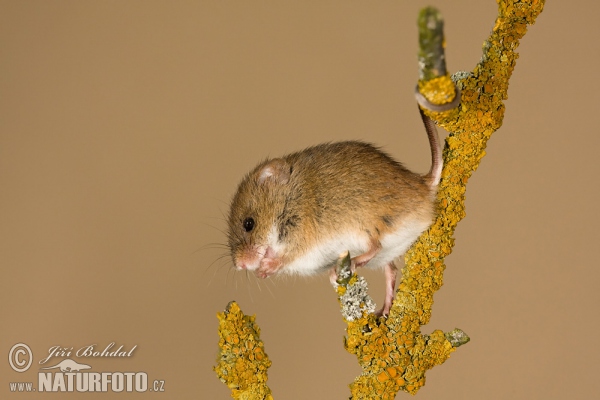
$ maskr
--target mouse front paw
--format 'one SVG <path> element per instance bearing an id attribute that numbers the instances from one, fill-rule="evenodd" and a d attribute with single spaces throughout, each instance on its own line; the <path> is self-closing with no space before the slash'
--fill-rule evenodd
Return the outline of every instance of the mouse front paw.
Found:
<path id="1" fill-rule="evenodd" d="M 261 262 L 259 267 L 255 273 L 257 277 L 262 278 L 266 278 L 277 273 L 282 266 L 282 262 L 278 259 L 268 258 L 264 258 Z"/>

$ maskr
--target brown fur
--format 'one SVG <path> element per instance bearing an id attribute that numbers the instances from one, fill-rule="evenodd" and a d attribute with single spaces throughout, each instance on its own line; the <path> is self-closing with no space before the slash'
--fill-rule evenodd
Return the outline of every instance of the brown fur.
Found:
<path id="1" fill-rule="evenodd" d="M 357 141 L 347 141 L 317 145 L 283 157 L 262 162 L 242 180 L 231 204 L 229 220 L 229 243 L 234 259 L 255 246 L 265 243 L 273 223 L 278 227 L 279 240 L 285 243 L 287 251 L 282 260 L 283 266 L 319 242 L 327 239 L 339 232 L 360 230 L 366 232 L 376 244 L 381 236 L 396 229 L 406 215 L 416 214 L 425 219 L 433 219 L 433 199 L 436 189 L 429 184 L 428 177 L 412 173 L 385 153 L 370 144 Z M 249 217 L 255 219 L 255 227 L 250 233 L 243 229 L 243 220 Z"/>

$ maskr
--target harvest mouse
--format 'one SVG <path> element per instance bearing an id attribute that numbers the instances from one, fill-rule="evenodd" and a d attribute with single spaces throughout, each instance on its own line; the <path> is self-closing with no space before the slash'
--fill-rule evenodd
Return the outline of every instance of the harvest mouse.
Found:
<path id="1" fill-rule="evenodd" d="M 261 279 L 279 273 L 309 275 L 333 269 L 340 255 L 349 251 L 352 256 L 352 267 L 385 267 L 386 293 L 383 309 L 377 314 L 388 315 L 393 301 L 397 269 L 393 260 L 403 254 L 425 229 L 431 225 L 435 212 L 434 204 L 443 162 L 436 128 L 433 122 L 420 111 L 428 135 L 432 157 L 432 167 L 426 175 L 414 174 L 375 146 L 361 141 L 348 141 L 320 144 L 295 153 L 263 161 L 243 178 L 232 200 L 228 222 L 228 242 L 235 267 L 239 270 L 253 271 Z"/>

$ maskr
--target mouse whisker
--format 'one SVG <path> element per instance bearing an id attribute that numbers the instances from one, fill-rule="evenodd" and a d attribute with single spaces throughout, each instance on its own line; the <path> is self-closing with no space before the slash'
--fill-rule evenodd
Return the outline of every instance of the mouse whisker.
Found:
<path id="1" fill-rule="evenodd" d="M 211 265 L 224 258 L 224 262 L 223 262 L 215 268 L 214 267 L 214 271 L 207 284 L 208 288 L 212 282 L 216 276 L 216 275 L 223 267 L 228 265 L 230 261 L 231 260 L 229 260 L 223 256 L 218 258 L 220 259 L 215 260 Z M 209 269 L 207 269 L 203 272 L 202 277 L 204 277 L 204 276 L 208 270 Z"/>
<path id="2" fill-rule="evenodd" d="M 257 286 L 259 291 L 262 292 L 262 288 L 260 284 L 259 279 L 254 276 L 253 280 L 254 280 Z"/>
<path id="3" fill-rule="evenodd" d="M 223 229 L 215 227 L 216 226 L 214 226 L 206 223 L 202 223 L 205 225 L 216 230 L 226 236 L 227 234 Z"/>
<path id="4" fill-rule="evenodd" d="M 224 254 L 219 255 L 216 259 L 212 261 L 206 269 L 207 270 L 209 270 L 216 262 L 221 260 L 226 259 L 230 256 L 229 255 L 228 253 L 224 253 Z"/>
<path id="5" fill-rule="evenodd" d="M 254 300 L 250 289 L 250 285 L 248 284 L 244 285 L 246 286 L 248 293 L 252 303 L 254 303 Z M 246 270 L 246 275 L 247 283 L 249 283 L 249 279 L 250 281 L 248 270 Z"/>
<path id="6" fill-rule="evenodd" d="M 235 282 L 235 278 L 236 272 L 237 272 L 235 268 L 229 268 L 226 275 L 226 283 L 225 281 L 226 286 L 229 286 L 229 283 L 231 279 L 232 280 Z M 230 273 L 231 275 L 232 273 L 232 278 L 230 279 Z"/>
<path id="7" fill-rule="evenodd" d="M 221 215 L 220 217 L 212 216 L 205 217 L 205 218 L 212 219 L 224 222 L 227 222 L 226 216 L 221 211 Z M 202 221 L 201 223 L 203 223 Z"/>
<path id="8" fill-rule="evenodd" d="M 229 254 L 225 253 L 220 255 L 209 264 L 208 267 L 205 268 L 203 274 L 201 275 L 201 279 L 204 278 L 204 274 L 211 269 L 213 265 L 214 265 L 218 262 L 224 259 L 227 260 Z"/>
<path id="9" fill-rule="evenodd" d="M 274 300 L 276 298 L 274 294 L 269 286 L 270 284 L 274 286 L 274 282 L 270 279 L 266 279 L 268 280 L 265 280 L 265 286 L 267 290 L 271 295 Z"/>
<path id="10" fill-rule="evenodd" d="M 229 248 L 230 247 L 222 243 L 214 242 L 216 243 L 208 243 L 198 248 L 191 253 L 195 254 L 201 251 L 213 249 L 223 249 L 228 250 Z"/>

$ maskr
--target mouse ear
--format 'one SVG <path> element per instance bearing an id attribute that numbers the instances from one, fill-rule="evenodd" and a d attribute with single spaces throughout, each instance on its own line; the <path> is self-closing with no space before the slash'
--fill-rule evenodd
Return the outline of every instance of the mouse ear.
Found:
<path id="1" fill-rule="evenodd" d="M 258 176 L 258 180 L 259 184 L 264 183 L 267 179 L 271 179 L 278 183 L 285 184 L 289 181 L 291 171 L 291 167 L 287 162 L 282 159 L 273 159 L 264 165 L 260 170 Z"/>

